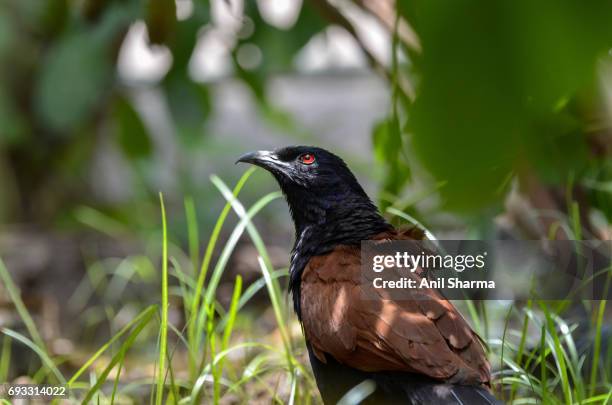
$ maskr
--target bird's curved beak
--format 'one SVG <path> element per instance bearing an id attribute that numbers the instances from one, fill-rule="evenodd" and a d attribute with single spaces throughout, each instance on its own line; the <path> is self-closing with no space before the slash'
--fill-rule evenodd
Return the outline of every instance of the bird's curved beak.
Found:
<path id="1" fill-rule="evenodd" d="M 239 157 L 235 163 L 248 163 L 259 166 L 266 169 L 270 169 L 274 165 L 278 164 L 278 159 L 275 153 L 270 151 L 256 151 L 254 152 L 247 153 Z"/>

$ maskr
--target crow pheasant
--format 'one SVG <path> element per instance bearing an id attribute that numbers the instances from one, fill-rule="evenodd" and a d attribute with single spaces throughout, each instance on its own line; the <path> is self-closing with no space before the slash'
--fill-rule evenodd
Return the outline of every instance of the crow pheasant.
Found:
<path id="1" fill-rule="evenodd" d="M 263 167 L 275 177 L 286 198 L 295 227 L 295 242 L 291 257 L 289 286 L 295 311 L 302 324 L 310 360 L 320 393 L 326 404 L 335 403 L 354 387 L 366 380 L 374 381 L 376 389 L 363 403 L 385 404 L 499 404 L 490 391 L 490 369 L 482 341 L 451 303 L 434 290 L 422 289 L 418 293 L 429 295 L 428 299 L 396 301 L 383 296 L 365 301 L 361 294 L 361 264 L 360 245 L 362 240 L 411 240 L 424 238 L 419 229 L 395 229 L 380 214 L 343 160 L 332 153 L 321 148 L 306 146 L 292 146 L 272 151 L 258 151 L 243 155 L 238 161 Z"/>

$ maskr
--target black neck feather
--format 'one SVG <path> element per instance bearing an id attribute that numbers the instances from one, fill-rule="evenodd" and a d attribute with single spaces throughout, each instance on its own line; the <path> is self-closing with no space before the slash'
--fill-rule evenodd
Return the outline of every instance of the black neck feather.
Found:
<path id="1" fill-rule="evenodd" d="M 300 292 L 302 272 L 311 258 L 329 252 L 339 245 L 359 245 L 362 240 L 366 240 L 377 234 L 392 228 L 379 213 L 377 209 L 360 187 L 357 191 L 353 189 L 336 190 L 332 197 L 311 196 L 306 190 L 299 192 L 295 190 L 286 194 L 296 231 L 295 245 L 292 251 L 291 260 L 289 288 L 292 292 L 294 309 L 301 320 L 301 296 Z"/>

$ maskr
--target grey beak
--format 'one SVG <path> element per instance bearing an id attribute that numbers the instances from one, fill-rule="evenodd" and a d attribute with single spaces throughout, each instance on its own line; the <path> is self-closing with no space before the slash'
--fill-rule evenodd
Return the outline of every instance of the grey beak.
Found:
<path id="1" fill-rule="evenodd" d="M 273 152 L 269 151 L 257 151 L 253 152 L 247 153 L 239 157 L 239 159 L 234 163 L 248 163 L 256 165 L 261 167 L 268 168 L 270 164 L 276 161 L 276 156 Z"/>

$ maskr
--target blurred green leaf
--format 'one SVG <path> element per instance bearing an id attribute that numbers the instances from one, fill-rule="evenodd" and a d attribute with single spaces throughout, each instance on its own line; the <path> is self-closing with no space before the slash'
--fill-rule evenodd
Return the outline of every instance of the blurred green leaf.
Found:
<path id="1" fill-rule="evenodd" d="M 399 192 L 411 178 L 411 171 L 409 166 L 404 160 L 402 135 L 397 117 L 392 116 L 379 122 L 375 127 L 373 131 L 373 140 L 374 152 L 376 160 L 386 168 L 386 173 L 382 189 L 383 195 L 390 195 L 397 196 Z M 381 209 L 386 209 L 390 204 L 388 199 L 384 198 L 380 201 Z"/>
<path id="2" fill-rule="evenodd" d="M 41 25 L 47 38 L 47 39 L 59 33 L 63 30 L 68 19 L 68 14 L 69 10 L 68 5 L 68 0 L 48 0 L 44 2 L 43 13 L 41 17 Z"/>
<path id="3" fill-rule="evenodd" d="M 127 157 L 131 159 L 143 158 L 150 157 L 152 150 L 152 144 L 147 130 L 138 113 L 133 107 L 129 99 L 119 95 L 116 100 L 113 107 L 113 113 L 118 129 L 117 134 L 119 144 Z"/>
<path id="4" fill-rule="evenodd" d="M 186 20 L 178 21 L 173 40 L 168 43 L 173 56 L 173 65 L 163 81 L 163 86 L 170 111 L 177 129 L 177 133 L 183 142 L 188 145 L 192 145 L 201 139 L 204 124 L 211 110 L 211 103 L 208 88 L 203 84 L 198 83 L 192 80 L 189 74 L 189 63 L 198 40 L 200 29 L 210 21 L 210 11 L 208 1 L 202 1 L 194 2 L 194 9 L 192 15 Z"/>
<path id="5" fill-rule="evenodd" d="M 133 3 L 121 2 L 107 8 L 100 22 L 93 26 L 75 26 L 50 48 L 41 65 L 40 76 L 36 85 L 34 102 L 37 112 L 43 123 L 58 135 L 66 136 L 90 117 L 96 106 L 104 102 L 112 87 L 117 41 L 122 38 L 136 14 L 137 9 Z"/>
<path id="6" fill-rule="evenodd" d="M 81 12 L 83 16 L 87 20 L 94 20 L 98 18 L 103 11 L 104 7 L 108 5 L 108 0 L 83 0 L 81 6 Z"/>
<path id="7" fill-rule="evenodd" d="M 0 85 L 0 146 L 9 143 L 16 143 L 24 138 L 28 130 L 28 126 L 27 122 L 20 112 L 16 108 L 11 98 L 6 93 L 4 87 Z"/>
<path id="8" fill-rule="evenodd" d="M 42 120 L 53 130 L 65 134 L 80 124 L 87 118 L 108 88 L 112 78 L 112 66 L 108 58 L 104 54 L 103 44 L 93 41 L 90 35 L 71 35 L 59 42 L 49 53 L 43 65 L 37 89 L 36 105 Z"/>
<path id="9" fill-rule="evenodd" d="M 589 158 L 585 137 L 579 122 L 565 114 L 556 114 L 542 118 L 532 124 L 530 133 L 525 134 L 528 138 L 523 142 L 526 146 L 525 157 L 545 183 L 555 185 L 562 185 L 572 176 L 580 175 L 586 170 Z"/>
<path id="10" fill-rule="evenodd" d="M 0 57 L 7 57 L 10 50 L 18 34 L 17 31 L 17 26 L 14 21 L 10 13 L 6 9 L 0 8 Z"/>
<path id="11" fill-rule="evenodd" d="M 178 134 L 186 144 L 192 144 L 200 138 L 203 132 L 205 119 L 207 118 L 211 109 L 208 90 L 206 86 L 195 82 L 186 75 L 179 72 L 171 73 L 165 79 L 163 84 L 171 113 L 178 130 Z"/>
<path id="12" fill-rule="evenodd" d="M 149 40 L 152 44 L 163 44 L 167 42 L 174 33 L 177 21 L 176 16 L 176 5 L 175 0 L 146 0 L 146 25 L 148 30 Z"/>
<path id="13" fill-rule="evenodd" d="M 608 221 L 612 221 L 612 161 L 609 159 L 599 159 L 591 162 L 587 178 L 584 183 L 591 203 L 592 205 L 600 210 Z"/>
<path id="14" fill-rule="evenodd" d="M 401 7 L 403 15 L 409 15 L 420 37 L 424 50 L 417 62 L 422 81 L 415 104 L 408 112 L 414 152 L 436 180 L 446 182 L 441 192 L 445 207 L 461 211 L 476 211 L 487 206 L 499 206 L 505 195 L 508 177 L 527 160 L 547 181 L 555 182 L 584 167 L 588 157 L 580 124 L 569 119 L 561 105 L 593 82 L 597 58 L 612 45 L 612 27 L 601 15 L 610 15 L 612 4 L 598 0 L 586 7 L 584 1 L 570 0 L 560 3 L 550 0 L 535 2 L 524 0 L 507 3 L 460 0 L 452 2 L 428 0 Z"/>
<path id="15" fill-rule="evenodd" d="M 210 22 L 210 6 L 207 0 L 194 1 L 193 7 L 194 7 L 192 15 L 187 19 L 177 22 L 174 38 L 168 44 L 172 53 L 173 59 L 172 69 L 170 73 L 177 72 L 182 72 L 182 74 L 188 74 L 188 66 L 199 37 L 199 33 L 203 26 Z"/>
<path id="16" fill-rule="evenodd" d="M 6 0 L 2 2 L 8 4 L 7 10 L 11 10 L 14 14 L 20 18 L 19 24 L 31 32 L 42 32 L 45 11 L 46 7 L 41 7 L 41 2 L 36 0 L 10 0 L 7 2 Z M 54 2 L 56 0 L 50 0 L 50 2 Z"/>

